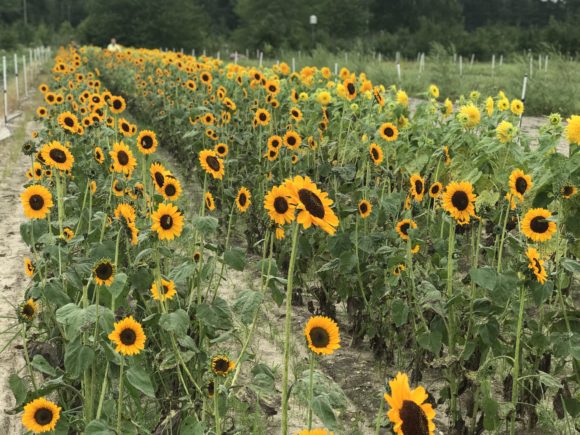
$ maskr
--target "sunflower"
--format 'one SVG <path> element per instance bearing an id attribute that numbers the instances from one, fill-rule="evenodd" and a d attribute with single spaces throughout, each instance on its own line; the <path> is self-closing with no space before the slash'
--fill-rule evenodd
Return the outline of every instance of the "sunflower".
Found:
<path id="1" fill-rule="evenodd" d="M 290 191 L 284 186 L 274 186 L 267 194 L 264 199 L 264 207 L 268 212 L 271 219 L 278 224 L 281 225 L 292 222 L 295 218 L 295 210 L 296 206 L 291 203 L 289 199 L 290 197 Z"/>
<path id="2" fill-rule="evenodd" d="M 459 113 L 459 119 L 465 126 L 469 128 L 477 126 L 480 122 L 481 116 L 479 109 L 474 105 L 470 103 L 461 107 Z"/>
<path id="3" fill-rule="evenodd" d="M 390 395 L 385 393 L 384 397 L 390 408 L 387 414 L 388 418 L 393 424 L 393 429 L 396 435 L 434 435 L 435 427 L 433 420 L 436 414 L 430 403 L 423 403 L 427 400 L 428 395 L 423 387 L 418 387 L 413 390 L 410 389 L 409 383 L 407 375 L 399 372 L 393 380 L 389 381 L 390 391 Z"/>
<path id="4" fill-rule="evenodd" d="M 176 237 L 179 237 L 183 229 L 184 219 L 183 214 L 179 211 L 177 207 L 170 203 L 164 204 L 165 203 L 160 203 L 156 211 L 152 214 L 151 218 L 153 223 L 151 227 L 152 231 L 157 231 L 160 240 L 172 240 Z"/>
<path id="5" fill-rule="evenodd" d="M 215 179 L 222 179 L 224 175 L 224 165 L 222 159 L 218 158 L 216 152 L 212 150 L 202 150 L 199 156 L 199 160 L 203 169 Z"/>
<path id="6" fill-rule="evenodd" d="M 443 113 L 445 117 L 446 117 L 450 116 L 453 112 L 453 104 L 449 98 L 446 98 L 443 104 Z"/>
<path id="7" fill-rule="evenodd" d="M 509 109 L 510 105 L 510 103 L 508 99 L 506 98 L 502 98 L 497 102 L 497 106 L 500 111 L 505 111 Z"/>
<path id="8" fill-rule="evenodd" d="M 302 430 L 299 432 L 294 433 L 293 435 L 334 435 L 334 432 L 328 430 L 323 428 L 317 428 L 313 429 L 309 429 L 311 430 L 306 429 Z"/>
<path id="9" fill-rule="evenodd" d="M 528 192 L 532 188 L 533 184 L 532 179 L 530 175 L 526 175 L 523 171 L 519 169 L 515 169 L 511 174 L 509 178 L 509 184 L 511 193 L 516 197 L 523 201 L 524 198 L 524 194 Z"/>
<path id="10" fill-rule="evenodd" d="M 474 200 L 475 202 L 476 196 L 473 192 L 473 186 L 468 182 L 464 181 L 462 182 L 452 182 L 446 186 L 446 190 L 443 194 L 442 203 L 444 210 L 446 211 L 461 224 L 469 223 L 470 219 L 470 216 L 475 216 Z"/>
<path id="11" fill-rule="evenodd" d="M 166 200 L 170 200 L 173 201 L 177 200 L 180 196 L 182 192 L 182 188 L 180 183 L 178 179 L 168 174 L 165 178 L 165 182 L 161 190 L 162 194 Z"/>
<path id="12" fill-rule="evenodd" d="M 439 182 L 434 182 L 430 187 L 429 191 L 429 195 L 431 198 L 435 198 L 439 197 L 443 188 L 442 184 Z"/>
<path id="13" fill-rule="evenodd" d="M 338 325 L 330 318 L 322 316 L 313 316 L 308 321 L 304 331 L 308 346 L 315 353 L 320 354 L 331 355 L 336 350 L 340 348 L 340 337 Z"/>
<path id="14" fill-rule="evenodd" d="M 423 178 L 418 174 L 413 174 L 410 179 L 410 185 L 411 183 L 410 192 L 411 194 L 416 201 L 421 202 L 425 193 L 425 183 Z"/>
<path id="15" fill-rule="evenodd" d="M 294 121 L 298 122 L 302 120 L 303 119 L 303 115 L 302 111 L 298 108 L 296 107 L 294 107 L 290 109 L 290 114 Z"/>
<path id="16" fill-rule="evenodd" d="M 44 118 L 48 116 L 48 110 L 43 106 L 39 106 L 36 111 L 37 116 L 40 118 Z"/>
<path id="17" fill-rule="evenodd" d="M 507 121 L 503 120 L 498 125 L 496 128 L 496 136 L 501 143 L 506 143 L 510 142 L 513 138 L 517 131 L 513 124 Z"/>
<path id="18" fill-rule="evenodd" d="M 266 126 L 269 124 L 271 115 L 269 111 L 265 109 L 258 109 L 255 114 L 255 115 L 254 119 L 257 125 Z"/>
<path id="19" fill-rule="evenodd" d="M 577 193 L 577 189 L 574 185 L 568 184 L 562 187 L 560 191 L 564 199 L 569 199 Z"/>
<path id="20" fill-rule="evenodd" d="M 226 355 L 214 355 L 211 360 L 211 368 L 214 374 L 220 376 L 224 376 L 224 377 L 234 369 L 236 365 L 234 361 L 229 359 Z"/>
<path id="21" fill-rule="evenodd" d="M 448 166 L 451 164 L 452 160 L 448 146 L 444 146 L 443 148 L 443 152 L 445 157 L 445 165 Z"/>
<path id="22" fill-rule="evenodd" d="M 64 129 L 72 133 L 77 133 L 79 125 L 80 125 L 77 116 L 70 112 L 67 111 L 60 114 L 57 118 L 58 124 Z"/>
<path id="23" fill-rule="evenodd" d="M 123 97 L 119 96 L 114 96 L 109 99 L 108 103 L 110 107 L 111 112 L 115 114 L 119 114 L 123 112 L 124 111 L 126 107 L 126 103 Z"/>
<path id="24" fill-rule="evenodd" d="M 580 115 L 573 115 L 567 119 L 568 124 L 565 129 L 566 137 L 571 144 L 575 144 L 580 145 Z"/>
<path id="25" fill-rule="evenodd" d="M 151 164 L 150 169 L 150 174 L 155 186 L 156 190 L 160 192 L 165 182 L 166 175 L 169 175 L 169 171 L 161 164 L 157 162 Z"/>
<path id="26" fill-rule="evenodd" d="M 369 153 L 374 164 L 378 166 L 383 160 L 383 153 L 382 148 L 375 143 L 371 143 L 369 147 Z"/>
<path id="27" fill-rule="evenodd" d="M 336 228 L 339 224 L 339 220 L 330 207 L 333 202 L 328 196 L 328 194 L 319 190 L 309 177 L 296 176 L 292 179 L 286 180 L 285 185 L 291 196 L 291 200 L 299 211 L 297 218 L 297 222 L 307 229 L 313 224 L 319 227 L 327 233 L 332 235 L 336 232 Z"/>
<path id="28" fill-rule="evenodd" d="M 121 203 L 115 208 L 114 215 L 116 219 L 124 218 L 126 222 L 135 222 L 136 213 L 134 208 L 132 205 L 125 203 Z"/>
<path id="29" fill-rule="evenodd" d="M 25 190 L 21 195 L 21 200 L 23 207 L 25 216 L 31 219 L 44 219 L 50 211 L 50 208 L 53 206 L 52 195 L 48 189 L 41 185 L 31 185 L 25 189 Z"/>
<path id="30" fill-rule="evenodd" d="M 126 137 L 130 137 L 134 135 L 136 131 L 136 126 L 130 123 L 125 119 L 121 117 L 118 121 L 118 129 L 121 134 Z"/>
<path id="31" fill-rule="evenodd" d="M 528 211 L 524 216 L 521 222 L 521 230 L 526 237 L 536 242 L 542 242 L 550 240 L 557 228 L 556 223 L 548 220 L 552 215 L 551 211 L 541 208 L 536 208 Z"/>
<path id="32" fill-rule="evenodd" d="M 236 197 L 236 205 L 239 211 L 243 213 L 247 211 L 251 204 L 251 194 L 249 190 L 245 187 L 241 187 L 238 192 L 237 196 Z"/>
<path id="33" fill-rule="evenodd" d="M 409 236 L 408 233 L 409 229 L 413 229 L 417 228 L 417 225 L 415 221 L 411 219 L 406 219 L 399 221 L 396 226 L 396 231 L 403 240 L 409 240 Z"/>
<path id="34" fill-rule="evenodd" d="M 158 143 L 155 132 L 148 130 L 144 130 L 139 133 L 137 140 L 137 146 L 139 150 L 142 154 L 150 154 L 154 153 L 157 147 Z"/>
<path id="35" fill-rule="evenodd" d="M 526 252 L 526 256 L 528 257 L 529 261 L 528 268 L 532 270 L 537 280 L 541 284 L 545 284 L 547 277 L 547 273 L 544 267 L 544 261 L 540 259 L 538 251 L 534 247 L 529 247 Z"/>
<path id="36" fill-rule="evenodd" d="M 109 152 L 113 162 L 113 170 L 116 172 L 125 174 L 130 175 L 136 167 L 137 163 L 135 158 L 132 152 L 128 146 L 122 142 L 114 143 L 113 150 Z"/>
<path id="37" fill-rule="evenodd" d="M 117 179 L 115 179 L 112 186 L 113 192 L 116 195 L 114 196 L 120 197 L 124 196 L 125 192 L 123 183 Z"/>
<path id="38" fill-rule="evenodd" d="M 524 104 L 521 100 L 517 99 L 512 100 L 512 101 L 510 105 L 510 109 L 513 114 L 517 116 L 521 116 L 523 114 L 524 110 Z"/>
<path id="39" fill-rule="evenodd" d="M 490 96 L 491 97 L 487 97 L 485 104 L 486 108 L 486 112 L 489 117 L 491 117 L 493 113 L 494 107 L 494 101 L 492 97 Z"/>
<path id="40" fill-rule="evenodd" d="M 372 205 L 368 200 L 364 199 L 358 203 L 358 209 L 360 216 L 364 219 L 366 219 L 371 214 L 372 210 Z"/>
<path id="41" fill-rule="evenodd" d="M 398 264 L 393 268 L 392 273 L 395 276 L 399 276 L 406 268 L 404 264 L 403 263 L 399 263 L 401 264 Z"/>
<path id="42" fill-rule="evenodd" d="M 63 234 L 66 239 L 67 240 L 71 240 L 74 236 L 74 231 L 69 227 L 64 227 L 63 230 Z"/>
<path id="43" fill-rule="evenodd" d="M 35 269 L 31 259 L 25 256 L 24 261 L 25 272 L 27 276 L 31 277 L 34 275 Z"/>
<path id="44" fill-rule="evenodd" d="M 302 142 L 302 139 L 300 135 L 296 132 L 292 130 L 288 131 L 287 131 L 285 135 L 283 140 L 286 147 L 292 150 L 295 150 L 299 148 Z"/>
<path id="45" fill-rule="evenodd" d="M 379 133 L 382 138 L 386 141 L 388 142 L 397 140 L 398 134 L 398 130 L 396 126 L 392 123 L 390 122 L 385 122 L 387 123 L 383 123 L 379 129 Z"/>
<path id="46" fill-rule="evenodd" d="M 57 141 L 53 141 L 46 144 L 41 148 L 40 152 L 45 163 L 54 168 L 64 171 L 71 170 L 75 159 L 69 149 Z"/>
<path id="47" fill-rule="evenodd" d="M 96 147 L 93 152 L 94 157 L 96 161 L 100 164 L 102 164 L 104 161 L 105 157 L 103 152 L 101 148 L 100 147 Z"/>
<path id="48" fill-rule="evenodd" d="M 279 154 L 279 150 L 277 149 L 272 148 L 268 149 L 267 153 L 264 154 L 264 157 L 267 157 L 269 161 L 273 161 L 276 160 Z"/>
<path id="49" fill-rule="evenodd" d="M 431 84 L 429 87 L 429 92 L 434 99 L 438 98 L 440 94 L 439 88 L 434 84 Z"/>
<path id="50" fill-rule="evenodd" d="M 108 287 L 111 285 L 115 277 L 116 268 L 110 259 L 106 258 L 98 261 L 95 265 L 93 269 L 93 275 L 95 282 L 99 285 L 104 285 Z"/>
<path id="51" fill-rule="evenodd" d="M 116 352 L 120 353 L 126 356 L 131 356 L 139 354 L 144 348 L 146 337 L 140 323 L 134 320 L 133 316 L 129 316 L 119 321 L 114 323 L 114 330 L 107 336 L 111 341 L 116 344 Z"/>
<path id="52" fill-rule="evenodd" d="M 206 207 L 209 211 L 211 211 L 215 210 L 215 203 L 213 195 L 212 196 L 211 192 L 206 192 L 204 195 L 204 200 Z"/>
<path id="53" fill-rule="evenodd" d="M 222 158 L 226 157 L 229 151 L 228 145 L 224 143 L 219 143 L 215 145 L 214 150 L 217 154 L 218 156 Z"/>
<path id="54" fill-rule="evenodd" d="M 35 433 L 39 433 L 48 432 L 54 430 L 59 419 L 61 408 L 54 403 L 42 397 L 34 400 L 24 406 L 24 411 L 22 415 L 22 424 L 26 429 Z"/>
<path id="55" fill-rule="evenodd" d="M 175 284 L 173 280 L 169 280 L 161 279 L 161 286 L 163 289 L 162 293 L 159 292 L 157 286 L 157 282 L 153 282 L 151 289 L 151 292 L 154 299 L 159 301 L 170 300 L 176 295 Z"/>
<path id="56" fill-rule="evenodd" d="M 31 298 L 30 298 L 20 305 L 17 312 L 19 317 L 23 320 L 27 322 L 32 321 L 34 317 L 38 310 L 38 307 L 35 301 Z"/>
<path id="57" fill-rule="evenodd" d="M 354 80 L 355 79 L 347 78 L 343 83 L 345 97 L 349 100 L 353 100 L 356 97 L 357 93 L 356 86 Z"/>

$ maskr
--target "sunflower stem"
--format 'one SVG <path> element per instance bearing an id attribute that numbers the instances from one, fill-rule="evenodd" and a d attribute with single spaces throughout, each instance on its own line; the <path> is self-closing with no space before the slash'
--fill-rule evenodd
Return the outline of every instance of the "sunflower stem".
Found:
<path id="1" fill-rule="evenodd" d="M 514 435 L 515 433 L 516 408 L 518 397 L 518 384 L 520 364 L 520 350 L 523 319 L 525 300 L 526 294 L 524 286 L 520 286 L 520 299 L 518 319 L 516 333 L 516 339 L 514 359 L 514 364 L 512 378 L 512 398 L 511 396 L 512 411 L 510 425 L 510 435 Z"/>
<path id="2" fill-rule="evenodd" d="M 31 379 L 31 382 L 33 386 L 35 393 L 39 390 L 38 389 L 33 373 L 27 346 L 26 333 L 26 324 L 23 324 L 22 330 L 23 346 L 24 354 L 28 372 Z"/>
<path id="3" fill-rule="evenodd" d="M 310 431 L 312 427 L 313 405 L 313 388 L 314 358 L 314 352 L 310 352 L 309 369 L 309 380 L 308 403 L 308 421 L 307 419 L 308 424 L 307 427 Z"/>
<path id="4" fill-rule="evenodd" d="M 224 247 L 224 256 L 229 246 L 229 242 L 231 231 L 231 227 L 233 219 L 234 211 L 235 207 L 232 205 L 230 214 L 229 216 L 228 225 L 225 242 Z M 214 301 L 218 290 L 222 280 L 225 267 L 225 261 L 222 261 L 222 263 L 217 283 L 213 292 L 211 300 Z M 211 291 L 211 286 L 213 279 L 214 274 L 213 273 L 208 286 L 208 292 Z"/>
<path id="5" fill-rule="evenodd" d="M 214 386 L 215 390 L 213 399 L 214 403 L 214 413 L 215 427 L 215 431 L 216 435 L 221 435 L 221 426 L 219 410 L 219 402 L 218 404 L 219 396 L 219 380 L 215 380 L 217 381 L 214 381 Z"/>
<path id="6" fill-rule="evenodd" d="M 359 220 L 358 217 L 355 217 L 355 253 L 357 261 L 357 272 L 359 287 L 365 306 L 368 315 L 370 316 L 371 312 L 369 306 L 368 301 L 365 294 L 360 265 L 359 251 L 358 242 L 359 239 L 358 234 L 358 224 Z"/>
<path id="7" fill-rule="evenodd" d="M 508 217 L 509 219 L 509 208 L 510 200 L 508 200 L 508 206 L 506 207 L 506 211 L 502 227 L 502 231 L 500 239 L 499 249 L 498 253 L 498 257 L 497 272 L 499 273 L 501 272 L 502 262 L 503 249 L 506 232 Z"/>
<path id="8" fill-rule="evenodd" d="M 297 250 L 297 243 L 299 228 L 298 222 L 294 221 L 293 226 L 292 244 L 288 275 L 286 297 L 285 329 L 284 352 L 284 365 L 282 391 L 282 435 L 288 435 L 288 403 L 289 399 L 288 388 L 289 363 L 290 353 L 291 322 L 292 310 L 293 279 Z"/>
<path id="9" fill-rule="evenodd" d="M 455 353 L 455 321 L 454 306 L 451 302 L 453 297 L 453 257 L 455 245 L 455 222 L 451 219 L 449 229 L 448 249 L 447 268 L 447 302 L 449 305 L 448 334 L 448 351 L 450 359 L 452 359 Z M 450 408 L 453 424 L 456 420 L 456 411 L 457 399 L 456 382 L 452 365 L 449 366 L 448 373 L 448 380 L 450 384 Z"/>
<path id="10" fill-rule="evenodd" d="M 118 391 L 117 415 L 116 430 L 117 435 L 123 433 L 120 431 L 122 414 L 123 396 L 123 388 L 124 366 L 124 358 L 121 356 L 120 375 Z"/>

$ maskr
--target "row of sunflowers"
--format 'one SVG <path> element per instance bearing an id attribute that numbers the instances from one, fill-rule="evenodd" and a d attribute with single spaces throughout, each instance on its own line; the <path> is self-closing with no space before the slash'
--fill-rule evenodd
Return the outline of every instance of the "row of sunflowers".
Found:
<path id="1" fill-rule="evenodd" d="M 412 110 L 404 90 L 373 84 L 365 76 L 342 69 L 337 77 L 327 68 L 308 67 L 293 73 L 285 63 L 262 69 L 155 50 L 129 50 L 113 53 L 90 47 L 59 51 L 49 83 L 40 86 L 45 102 L 36 112 L 44 126 L 23 149 L 31 157 L 30 180 L 21 197 L 28 221 L 20 230 L 32 253 L 25 266 L 31 278 L 26 301 L 18 309 L 22 338 L 55 350 L 30 356 L 24 346 L 29 375 L 12 379 L 20 406 L 24 406 L 23 423 L 30 431 L 145 433 L 179 428 L 184 433 L 223 432 L 232 419 L 235 433 L 248 433 L 233 411 L 242 365 L 264 370 L 249 350 L 266 294 L 285 308 L 280 431 L 288 434 L 288 409 L 294 383 L 290 358 L 292 301 L 311 299 L 313 316 L 304 327 L 305 344 L 311 351 L 304 434 L 350 429 L 337 426 L 313 391 L 315 358 L 328 358 L 340 348 L 339 324 L 352 335 L 354 344 L 368 343 L 381 361 L 400 371 L 384 391 L 389 420 L 377 419 L 376 431 L 384 424 L 397 434 L 433 434 L 438 413 L 447 431 L 515 430 L 537 425 L 542 403 L 560 404 L 540 423 L 570 429 L 578 412 L 578 361 L 580 354 L 576 300 L 580 254 L 578 212 L 580 117 L 571 115 L 565 126 L 559 113 L 548 117 L 535 143 L 518 128 L 525 104 L 502 93 L 485 98 L 475 91 L 455 102 L 442 98 L 435 84 L 425 91 L 425 100 Z M 260 274 L 260 291 L 244 291 L 234 302 L 219 296 L 226 269 L 253 268 Z M 194 193 L 157 157 L 159 145 L 173 153 L 200 191 Z M 439 392 L 409 387 L 435 371 L 445 382 Z M 249 331 L 237 347 L 235 318 L 239 313 Z M 148 128 L 140 129 L 126 111 L 126 106 Z M 328 429 L 312 429 L 314 413 Z M 44 373 L 42 385 L 34 372 Z"/>

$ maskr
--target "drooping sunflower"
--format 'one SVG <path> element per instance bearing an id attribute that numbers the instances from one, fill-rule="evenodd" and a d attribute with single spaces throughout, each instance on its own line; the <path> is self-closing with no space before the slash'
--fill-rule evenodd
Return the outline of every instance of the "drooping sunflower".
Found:
<path id="1" fill-rule="evenodd" d="M 433 421 L 436 414 L 430 403 L 425 403 L 428 397 L 424 388 L 420 386 L 411 391 L 407 375 L 399 372 L 393 380 L 389 381 L 390 391 L 390 395 L 385 393 L 384 397 L 390 408 L 387 414 L 388 418 L 393 424 L 393 431 L 398 435 L 433 435 L 435 430 L 435 425 Z"/>
<path id="2" fill-rule="evenodd" d="M 442 203 L 444 210 L 448 212 L 458 223 L 463 224 L 469 223 L 470 219 L 470 216 L 475 216 L 475 212 L 474 203 L 476 199 L 476 196 L 473 192 L 473 186 L 468 182 L 465 181 L 461 182 L 452 182 L 447 185 L 442 197 Z"/>
<path id="3" fill-rule="evenodd" d="M 211 192 L 205 192 L 204 196 L 204 200 L 206 207 L 209 211 L 211 211 L 215 210 L 215 201 L 213 196 Z"/>
<path id="4" fill-rule="evenodd" d="M 111 285 L 114 280 L 115 276 L 116 268 L 110 259 L 106 258 L 98 261 L 93 268 L 93 275 L 95 282 L 99 285 L 104 285 L 108 287 Z"/>
<path id="5" fill-rule="evenodd" d="M 128 145 L 127 145 L 122 142 L 114 143 L 113 150 L 109 152 L 110 157 L 111 156 L 113 164 L 113 170 L 116 172 L 125 174 L 130 175 L 137 166 L 137 162 L 133 154 Z"/>
<path id="6" fill-rule="evenodd" d="M 429 196 L 432 198 L 436 198 L 440 196 L 443 188 L 442 184 L 439 182 L 434 182 L 430 187 L 429 192 Z"/>
<path id="7" fill-rule="evenodd" d="M 179 211 L 177 207 L 170 203 L 164 204 L 165 203 L 160 203 L 156 211 L 152 214 L 151 218 L 153 223 L 151 227 L 152 231 L 156 231 L 160 240 L 172 240 L 176 237 L 179 237 L 183 229 L 184 221 L 183 214 Z"/>
<path id="8" fill-rule="evenodd" d="M 225 377 L 229 373 L 235 368 L 235 361 L 229 359 L 227 355 L 219 354 L 221 355 L 216 355 L 212 357 L 211 362 L 211 366 L 212 372 L 216 375 Z"/>
<path id="9" fill-rule="evenodd" d="M 387 123 L 383 123 L 379 129 L 379 133 L 382 138 L 387 142 L 396 141 L 396 140 L 398 136 L 398 128 L 394 124 L 390 122 L 385 122 Z"/>
<path id="10" fill-rule="evenodd" d="M 155 186 L 156 190 L 160 192 L 165 183 L 165 179 L 169 172 L 163 165 L 157 162 L 153 162 L 150 167 L 150 174 Z"/>
<path id="11" fill-rule="evenodd" d="M 158 141 L 154 132 L 150 130 L 142 130 L 139 134 L 137 138 L 137 146 L 139 150 L 143 154 L 151 154 L 155 152 L 158 145 Z"/>
<path id="12" fill-rule="evenodd" d="M 161 279 L 161 286 L 164 292 L 159 292 L 156 281 L 153 282 L 151 289 L 152 296 L 156 300 L 162 301 L 167 300 L 171 300 L 176 294 L 175 284 L 173 280 L 169 280 Z"/>
<path id="13" fill-rule="evenodd" d="M 229 151 L 228 145 L 224 143 L 219 143 L 215 145 L 214 150 L 217 154 L 219 157 L 223 158 L 227 156 Z"/>
<path id="14" fill-rule="evenodd" d="M 371 214 L 372 210 L 372 205 L 368 200 L 364 199 L 358 203 L 358 210 L 361 217 L 361 218 L 366 219 Z"/>
<path id="15" fill-rule="evenodd" d="M 136 213 L 134 208 L 132 205 L 125 203 L 120 203 L 114 211 L 114 215 L 116 219 L 124 218 L 127 223 L 135 221 Z"/>
<path id="16" fill-rule="evenodd" d="M 285 186 L 274 186 L 267 194 L 264 199 L 264 207 L 268 212 L 271 219 L 278 224 L 281 225 L 292 222 L 295 218 L 295 210 L 296 206 L 290 202 L 290 192 Z"/>
<path id="17" fill-rule="evenodd" d="M 533 184 L 531 176 L 526 174 L 520 169 L 515 169 L 511 174 L 509 178 L 509 184 L 511 193 L 522 201 L 523 201 L 525 194 L 532 188 Z"/>
<path id="18" fill-rule="evenodd" d="M 145 347 L 146 336 L 140 323 L 135 320 L 131 315 L 119 321 L 114 323 L 114 330 L 107 336 L 116 346 L 116 352 L 126 356 L 131 356 L 139 354 Z"/>
<path id="19" fill-rule="evenodd" d="M 182 188 L 179 180 L 171 175 L 166 175 L 164 184 L 161 190 L 162 194 L 166 200 L 174 201 L 178 199 L 182 192 Z"/>
<path id="20" fill-rule="evenodd" d="M 236 205 L 239 211 L 243 213 L 247 211 L 251 204 L 251 194 L 249 190 L 245 187 L 241 187 L 238 192 L 237 196 L 236 197 Z"/>
<path id="21" fill-rule="evenodd" d="M 304 331 L 308 346 L 310 350 L 318 354 L 330 355 L 336 350 L 340 348 L 340 335 L 338 326 L 334 320 L 324 316 L 313 316 L 308 321 Z"/>
<path id="22" fill-rule="evenodd" d="M 302 142 L 302 138 L 301 137 L 296 131 L 290 130 L 285 133 L 283 141 L 285 146 L 292 150 L 295 150 L 299 148 Z"/>
<path id="23" fill-rule="evenodd" d="M 255 114 L 254 120 L 257 125 L 266 126 L 269 124 L 270 120 L 270 116 L 271 116 L 269 111 L 265 109 L 258 109 Z"/>
<path id="24" fill-rule="evenodd" d="M 400 221 L 399 221 L 396 226 L 396 231 L 403 240 L 409 240 L 409 236 L 408 233 L 409 229 L 413 229 L 417 228 L 417 225 L 415 221 L 411 219 L 404 219 Z"/>
<path id="25" fill-rule="evenodd" d="M 64 129 L 72 133 L 77 133 L 79 125 L 80 125 L 77 116 L 70 112 L 67 111 L 60 114 L 57 118 L 58 124 Z"/>
<path id="26" fill-rule="evenodd" d="M 552 213 L 548 210 L 541 208 L 535 208 L 529 210 L 524 216 L 521 222 L 521 230 L 526 237 L 536 242 L 542 242 L 550 240 L 557 229 L 557 226 L 555 222 L 546 220 L 552 218 Z"/>
<path id="27" fill-rule="evenodd" d="M 21 195 L 21 200 L 25 216 L 31 219 L 44 219 L 50 211 L 50 209 L 53 205 L 52 194 L 47 188 L 41 185 L 31 185 L 25 189 L 25 190 Z"/>
<path id="28" fill-rule="evenodd" d="M 313 224 L 331 235 L 335 234 L 336 228 L 339 224 L 339 219 L 330 207 L 333 203 L 326 193 L 319 190 L 309 177 L 296 176 L 292 179 L 288 179 L 284 184 L 291 196 L 291 202 L 295 204 L 298 211 L 297 222 L 307 229 Z"/>
<path id="29" fill-rule="evenodd" d="M 421 202 L 423 199 L 425 192 L 425 183 L 423 178 L 418 174 L 413 174 L 410 179 L 410 185 L 411 183 L 410 192 L 411 194 L 416 201 Z"/>
<path id="30" fill-rule="evenodd" d="M 62 171 L 66 171 L 71 169 L 75 159 L 69 149 L 57 141 L 51 141 L 43 146 L 40 151 L 45 164 Z"/>
<path id="31" fill-rule="evenodd" d="M 31 259 L 27 257 L 25 257 L 24 260 L 24 264 L 25 272 L 27 276 L 31 277 L 34 275 L 35 269 Z"/>
<path id="32" fill-rule="evenodd" d="M 34 400 L 24 406 L 24 411 L 22 415 L 22 424 L 26 429 L 35 433 L 42 433 L 51 431 L 55 429 L 57 423 L 60 418 L 61 407 L 43 397 Z"/>
<path id="33" fill-rule="evenodd" d="M 535 248 L 529 247 L 526 252 L 526 257 L 527 255 L 529 261 L 528 268 L 532 270 L 537 280 L 541 284 L 545 284 L 547 277 L 547 273 L 544 266 L 544 261 L 540 259 L 540 256 L 538 252 Z"/>
<path id="34" fill-rule="evenodd" d="M 38 310 L 38 307 L 35 301 L 31 298 L 24 302 L 18 307 L 18 311 L 17 313 L 20 318 L 25 321 L 28 322 L 32 321 Z"/>
<path id="35" fill-rule="evenodd" d="M 400 276 L 401 273 L 406 269 L 405 264 L 401 263 L 395 266 L 392 271 L 393 276 Z"/>
<path id="36" fill-rule="evenodd" d="M 383 153 L 382 148 L 375 143 L 371 143 L 369 147 L 369 153 L 374 164 L 378 166 L 383 160 Z"/>
<path id="37" fill-rule="evenodd" d="M 576 186 L 570 184 L 566 184 L 561 188 L 560 192 L 564 199 L 569 199 L 577 193 L 577 190 Z"/>
<path id="38" fill-rule="evenodd" d="M 71 240 L 74 236 L 74 231 L 69 227 L 64 227 L 63 230 L 63 234 L 66 240 Z"/>
<path id="39" fill-rule="evenodd" d="M 105 157 L 103 151 L 100 147 L 96 147 L 94 150 L 93 154 L 95 159 L 98 162 L 96 163 L 102 164 L 104 161 Z"/>
<path id="40" fill-rule="evenodd" d="M 199 160 L 202 167 L 206 172 L 206 173 L 211 174 L 214 179 L 223 179 L 224 173 L 224 165 L 222 160 L 218 157 L 216 152 L 212 150 L 202 150 L 199 156 Z"/>

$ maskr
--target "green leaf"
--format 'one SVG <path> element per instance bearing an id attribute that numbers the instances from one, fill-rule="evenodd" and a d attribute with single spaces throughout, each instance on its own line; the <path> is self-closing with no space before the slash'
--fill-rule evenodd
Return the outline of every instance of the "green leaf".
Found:
<path id="1" fill-rule="evenodd" d="M 44 289 L 44 294 L 49 301 L 59 307 L 63 306 L 71 302 L 71 300 L 64 290 L 62 282 L 58 279 L 52 279 L 48 281 Z"/>
<path id="2" fill-rule="evenodd" d="M 246 263 L 246 258 L 245 251 L 240 248 L 232 248 L 224 253 L 223 257 L 224 263 L 236 270 L 243 271 Z"/>
<path id="3" fill-rule="evenodd" d="M 231 313 L 226 301 L 219 297 L 217 297 L 212 304 L 203 303 L 198 306 L 196 311 L 197 317 L 201 322 L 210 327 L 216 329 L 221 329 L 225 330 L 229 329 L 233 326 L 231 318 Z"/>
<path id="4" fill-rule="evenodd" d="M 435 354 L 439 353 L 442 345 L 442 332 L 438 330 L 434 330 L 427 332 L 423 333 L 417 336 L 417 341 L 421 347 Z"/>
<path id="5" fill-rule="evenodd" d="M 120 273 L 116 274 L 115 278 L 112 284 L 108 287 L 106 287 L 109 292 L 114 299 L 115 299 L 123 292 L 125 285 L 127 281 L 127 275 L 124 273 Z"/>
<path id="6" fill-rule="evenodd" d="M 567 259 L 562 260 L 562 267 L 569 271 L 573 273 L 580 273 L 580 262 L 577 261 L 569 258 L 565 258 Z"/>
<path id="7" fill-rule="evenodd" d="M 17 406 L 24 403 L 26 399 L 28 391 L 25 382 L 16 374 L 10 374 L 8 382 L 11 390 L 15 398 Z"/>
<path id="8" fill-rule="evenodd" d="M 106 422 L 101 420 L 92 420 L 85 428 L 84 435 L 114 435 L 115 433 L 114 431 L 110 430 Z"/>
<path id="9" fill-rule="evenodd" d="M 147 372 L 141 368 L 136 366 L 133 366 L 128 369 L 126 373 L 126 378 L 129 384 L 147 396 L 155 399 L 155 390 L 152 383 L 150 378 Z"/>
<path id="10" fill-rule="evenodd" d="M 498 416 L 499 406 L 496 401 L 489 397 L 485 397 L 482 402 L 482 408 L 484 412 L 484 429 L 491 431 L 495 430 L 499 422 L 500 422 Z"/>
<path id="11" fill-rule="evenodd" d="M 239 294 L 234 303 L 233 308 L 234 312 L 239 315 L 243 323 L 247 325 L 251 323 L 253 319 L 255 313 L 257 309 L 260 305 L 262 301 L 262 295 L 260 292 L 249 290 L 244 290 Z"/>
<path id="12" fill-rule="evenodd" d="M 216 218 L 209 216 L 197 216 L 192 218 L 192 223 L 194 228 L 202 234 L 200 235 L 206 236 L 210 235 L 217 230 L 219 222 Z"/>
<path id="13" fill-rule="evenodd" d="M 46 374 L 50 376 L 56 376 L 56 371 L 41 354 L 36 354 L 33 358 L 31 362 L 31 366 L 38 371 L 42 373 Z"/>
<path id="14" fill-rule="evenodd" d="M 192 416 L 187 416 L 181 423 L 179 430 L 179 435 L 205 435 L 205 428 L 203 423 L 199 422 Z"/>
<path id="15" fill-rule="evenodd" d="M 396 326 L 399 327 L 406 323 L 408 318 L 409 310 L 407 303 L 400 299 L 395 299 L 393 302 L 391 313 L 393 321 L 394 321 Z"/>
<path id="16" fill-rule="evenodd" d="M 337 421 L 336 417 L 327 395 L 321 395 L 320 396 L 314 397 L 312 403 L 312 410 L 315 415 L 319 417 L 325 427 L 332 430 L 336 427 Z"/>
<path id="17" fill-rule="evenodd" d="M 478 285 L 488 290 L 493 290 L 496 284 L 497 278 L 497 273 L 495 269 L 488 267 L 485 267 L 476 269 L 472 268 L 470 272 L 471 279 Z"/>
<path id="18" fill-rule="evenodd" d="M 180 337 L 186 335 L 189 325 L 189 317 L 186 311 L 182 309 L 179 309 L 174 312 L 162 314 L 159 320 L 159 324 L 162 329 L 169 332 L 174 332 L 176 336 Z"/>
<path id="19" fill-rule="evenodd" d="M 66 345 L 65 350 L 64 362 L 66 371 L 69 376 L 74 379 L 78 378 L 93 362 L 95 354 L 92 348 L 82 345 L 80 338 L 77 337 L 75 340 Z"/>

